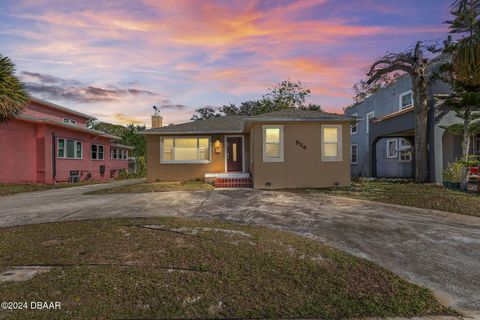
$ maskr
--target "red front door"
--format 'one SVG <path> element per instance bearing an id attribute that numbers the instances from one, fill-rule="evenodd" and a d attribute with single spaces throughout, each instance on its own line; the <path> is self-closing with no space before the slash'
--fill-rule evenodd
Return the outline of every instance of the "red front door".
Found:
<path id="1" fill-rule="evenodd" d="M 242 137 L 227 137 L 227 151 L 226 155 L 227 159 L 227 172 L 239 172 L 243 171 L 243 162 Z"/>

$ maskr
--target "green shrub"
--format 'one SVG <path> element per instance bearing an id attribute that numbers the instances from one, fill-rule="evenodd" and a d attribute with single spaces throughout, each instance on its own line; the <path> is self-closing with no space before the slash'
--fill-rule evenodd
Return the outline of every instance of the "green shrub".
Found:
<path id="1" fill-rule="evenodd" d="M 443 177 L 444 181 L 447 181 L 453 183 L 461 183 L 464 179 L 466 175 L 467 171 L 467 167 L 466 167 L 464 162 L 459 161 L 455 161 L 448 164 L 448 165 L 443 171 Z"/>

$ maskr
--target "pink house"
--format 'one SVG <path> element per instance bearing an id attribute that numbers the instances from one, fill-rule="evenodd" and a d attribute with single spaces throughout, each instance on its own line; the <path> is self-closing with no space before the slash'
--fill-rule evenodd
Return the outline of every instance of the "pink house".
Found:
<path id="1" fill-rule="evenodd" d="M 128 151 L 134 148 L 114 143 L 120 138 L 101 131 L 93 130 L 86 127 L 86 122 L 94 117 L 45 101 L 33 97 L 21 114 L 11 121 L 4 123 L 0 123 L 0 183 L 44 183 L 51 184 L 59 182 L 75 182 L 88 179 L 99 180 L 107 180 L 118 176 L 119 171 L 128 169 Z"/>

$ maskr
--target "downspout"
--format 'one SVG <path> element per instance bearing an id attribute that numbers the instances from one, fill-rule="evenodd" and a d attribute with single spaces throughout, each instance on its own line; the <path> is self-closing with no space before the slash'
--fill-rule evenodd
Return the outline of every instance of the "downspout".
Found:
<path id="1" fill-rule="evenodd" d="M 56 179 L 56 137 L 54 132 L 52 132 L 52 176 L 54 181 L 57 182 Z"/>

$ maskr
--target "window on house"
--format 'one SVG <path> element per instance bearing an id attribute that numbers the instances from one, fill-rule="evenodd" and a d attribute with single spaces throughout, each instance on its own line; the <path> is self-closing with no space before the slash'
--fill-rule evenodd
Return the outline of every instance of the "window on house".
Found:
<path id="1" fill-rule="evenodd" d="M 373 111 L 366 114 L 366 133 L 368 134 L 369 132 L 370 120 L 375 117 L 375 112 Z"/>
<path id="2" fill-rule="evenodd" d="M 77 123 L 76 120 L 71 119 L 67 118 L 65 118 L 63 119 L 64 123 L 73 124 L 75 125 Z"/>
<path id="3" fill-rule="evenodd" d="M 283 132 L 283 125 L 263 125 L 263 162 L 283 162 L 284 160 Z"/>
<path id="4" fill-rule="evenodd" d="M 322 161 L 342 161 L 342 136 L 341 125 L 322 125 L 321 149 L 322 153 Z"/>
<path id="5" fill-rule="evenodd" d="M 358 130 L 358 123 L 356 122 L 352 124 L 351 123 L 350 132 L 352 134 L 356 134 Z M 350 116 L 354 117 L 357 117 L 358 115 L 358 113 L 355 113 Z"/>
<path id="6" fill-rule="evenodd" d="M 59 138 L 57 142 L 57 156 L 58 158 L 69 159 L 82 159 L 83 155 L 83 143 L 80 141 L 75 141 L 77 140 Z"/>
<path id="7" fill-rule="evenodd" d="M 399 150 L 400 148 L 399 157 L 399 162 L 411 162 L 412 158 L 412 154 L 411 145 L 409 141 L 405 139 L 402 138 L 398 140 L 400 145 Z"/>
<path id="8" fill-rule="evenodd" d="M 390 139 L 388 140 L 387 141 L 387 158 L 397 158 L 397 139 Z"/>
<path id="9" fill-rule="evenodd" d="M 351 148 L 351 164 L 358 164 L 358 145 L 354 144 L 350 146 Z"/>
<path id="10" fill-rule="evenodd" d="M 91 159 L 94 160 L 103 160 L 104 158 L 104 149 L 103 145 L 92 144 L 91 147 Z"/>
<path id="11" fill-rule="evenodd" d="M 413 94 L 411 90 L 400 94 L 399 99 L 399 109 L 402 110 L 413 106 Z"/>
<path id="12" fill-rule="evenodd" d="M 210 138 L 192 137 L 190 138 L 161 138 L 161 160 L 160 158 L 161 163 L 210 163 Z M 126 149 L 124 150 L 123 159 L 127 159 Z"/>
<path id="13" fill-rule="evenodd" d="M 128 158 L 128 151 L 127 150 L 123 150 L 123 160 L 127 160 Z"/>

